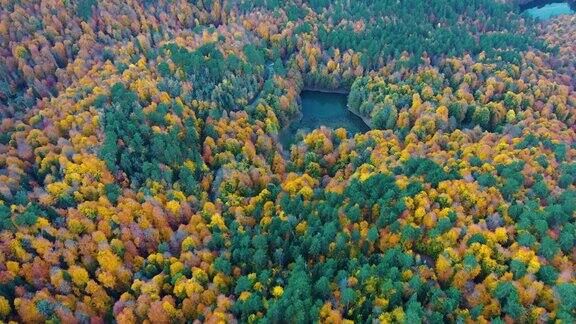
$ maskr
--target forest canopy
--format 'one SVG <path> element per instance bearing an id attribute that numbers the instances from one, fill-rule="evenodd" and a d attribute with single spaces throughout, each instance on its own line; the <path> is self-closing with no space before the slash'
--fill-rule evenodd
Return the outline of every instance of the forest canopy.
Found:
<path id="1" fill-rule="evenodd" d="M 521 12 L 514 1 L 407 0 L 359 1 L 198 0 L 192 1 L 29 0 L 1 2 L 0 17 L 0 322 L 100 323 L 277 322 L 403 322 L 407 323 L 480 322 L 572 322 L 576 320 L 576 187 L 575 79 L 576 17 L 568 14 L 542 23 Z M 348 93 L 347 108 L 370 125 L 370 131 L 353 134 L 345 128 L 320 127 L 302 134 L 292 146 L 282 146 L 282 131 L 301 116 L 301 92 L 310 89 Z"/>

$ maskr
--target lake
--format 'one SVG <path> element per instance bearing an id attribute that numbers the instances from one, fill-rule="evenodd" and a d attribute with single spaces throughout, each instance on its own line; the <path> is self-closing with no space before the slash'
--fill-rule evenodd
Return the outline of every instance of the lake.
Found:
<path id="1" fill-rule="evenodd" d="M 574 7 L 567 2 L 543 1 L 534 1 L 520 8 L 526 11 L 529 15 L 535 18 L 542 20 L 547 20 L 556 16 L 563 14 L 574 14 L 575 12 Z"/>
<path id="2" fill-rule="evenodd" d="M 335 129 L 340 128 L 345 128 L 349 136 L 361 132 L 365 132 L 370 129 L 361 118 L 351 112 L 347 108 L 347 95 L 338 93 L 333 93 L 314 91 L 303 91 L 301 94 L 301 118 L 295 120 L 287 127 L 280 132 L 280 141 L 285 149 L 287 149 L 304 135 L 321 126 L 324 126 Z"/>

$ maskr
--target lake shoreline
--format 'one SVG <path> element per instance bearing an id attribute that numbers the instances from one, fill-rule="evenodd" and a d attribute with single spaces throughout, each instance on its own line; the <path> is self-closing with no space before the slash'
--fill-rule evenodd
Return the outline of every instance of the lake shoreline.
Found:
<path id="1" fill-rule="evenodd" d="M 358 112 L 349 107 L 348 103 L 346 106 L 348 111 L 360 118 L 366 124 L 370 130 L 373 130 L 374 128 L 372 125 L 371 121 L 369 118 L 362 115 Z"/>
<path id="2" fill-rule="evenodd" d="M 328 94 L 333 93 L 347 95 L 351 92 L 349 91 L 344 89 L 340 89 L 328 90 L 324 88 L 310 87 L 305 87 L 301 90 L 300 94 L 301 93 L 305 91 L 315 92 L 328 93 Z"/>
<path id="3" fill-rule="evenodd" d="M 310 120 L 305 119 L 308 118 L 319 119 L 323 121 L 329 120 L 333 116 L 317 115 L 307 116 L 306 110 L 310 115 L 310 107 L 306 107 L 306 97 L 319 95 L 329 101 L 327 98 L 339 97 L 341 99 L 335 99 L 339 102 L 331 104 L 337 104 L 338 110 L 342 109 L 341 116 L 346 119 L 341 124 L 326 122 L 325 126 L 333 129 L 344 128 L 351 135 L 361 132 L 364 133 L 373 129 L 370 118 L 363 116 L 357 111 L 349 108 L 347 101 L 348 91 L 340 90 L 329 90 L 318 88 L 304 87 L 300 93 L 299 105 L 299 109 L 278 132 L 278 139 L 281 143 L 282 148 L 288 152 L 290 146 L 286 144 L 285 140 L 289 137 L 295 136 L 304 125 L 310 129 L 315 129 L 317 125 L 309 125 Z M 320 105 L 315 112 L 320 112 L 328 107 Z M 350 123 L 356 123 L 356 126 L 351 125 Z M 332 94 L 335 96 L 330 96 Z"/>
<path id="4" fill-rule="evenodd" d="M 566 0 L 562 1 L 558 0 L 559 1 L 551 0 L 516 0 L 515 2 L 519 7 L 521 11 L 524 11 L 529 9 L 534 8 L 542 7 L 548 4 L 566 2 L 564 3 L 568 3 L 571 6 L 576 6 L 576 0 Z"/>
<path id="5" fill-rule="evenodd" d="M 309 87 L 304 87 L 301 92 L 306 91 L 318 92 L 325 93 L 330 93 L 343 94 L 347 96 L 349 95 L 350 91 L 349 91 L 342 89 L 329 90 L 329 89 L 315 87 L 311 87 L 307 86 Z M 365 124 L 366 124 L 371 131 L 375 128 L 372 125 L 371 121 L 369 118 L 362 115 L 357 111 L 354 110 L 350 108 L 348 104 L 346 104 L 346 106 L 347 110 L 358 117 L 362 119 Z"/>
<path id="6" fill-rule="evenodd" d="M 543 23 L 545 23 L 554 18 L 561 15 L 572 15 L 576 13 L 576 2 L 574 1 L 537 0 L 535 1 L 527 2 L 524 6 L 520 5 L 520 10 L 524 12 Z"/>

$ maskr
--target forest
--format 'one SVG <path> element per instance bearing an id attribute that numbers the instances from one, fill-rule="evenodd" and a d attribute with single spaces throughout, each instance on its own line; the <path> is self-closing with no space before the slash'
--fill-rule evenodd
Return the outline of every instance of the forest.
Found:
<path id="1" fill-rule="evenodd" d="M 576 16 L 567 14 L 542 23 L 525 14 L 513 0 L 383 0 L 379 1 L 329 0 L 1 0 L 0 13 L 0 323 L 477 323 L 573 323 L 576 315 Z M 280 143 L 281 132 L 300 114 L 301 92 L 310 89 L 348 93 L 348 109 L 370 123 L 370 131 L 353 135 L 344 128 L 317 127 L 288 148 Z"/>

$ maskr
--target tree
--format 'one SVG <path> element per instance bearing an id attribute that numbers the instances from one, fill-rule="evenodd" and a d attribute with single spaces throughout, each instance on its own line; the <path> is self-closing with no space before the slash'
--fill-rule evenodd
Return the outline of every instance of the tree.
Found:
<path id="1" fill-rule="evenodd" d="M 16 216 L 15 220 L 15 224 L 18 226 L 31 226 L 37 223 L 38 216 L 42 216 L 46 214 L 44 212 L 36 203 L 32 203 L 26 208 L 25 212 L 22 213 Z"/>
<path id="2" fill-rule="evenodd" d="M 4 205 L 0 205 L 0 231 L 13 229 L 13 225 L 11 217 L 11 212 L 9 207 Z"/>
<path id="3" fill-rule="evenodd" d="M 473 114 L 472 119 L 473 123 L 485 129 L 487 129 L 490 125 L 490 109 L 486 106 L 480 106 L 482 107 L 477 107 Z"/>
<path id="4" fill-rule="evenodd" d="M 379 110 L 373 118 L 372 123 L 373 127 L 380 129 L 393 129 L 396 125 L 396 121 L 398 113 L 391 103 L 387 103 L 383 108 Z"/>
<path id="5" fill-rule="evenodd" d="M 555 240 L 553 240 L 550 236 L 546 235 L 542 239 L 540 247 L 538 251 L 538 254 L 543 256 L 544 257 L 549 260 L 551 260 L 558 251 L 559 249 L 558 245 Z"/>
<path id="6" fill-rule="evenodd" d="M 296 261 L 288 279 L 288 283 L 284 288 L 284 293 L 279 299 L 271 304 L 266 316 L 267 320 L 271 321 L 274 318 L 283 318 L 291 321 L 300 322 L 307 322 L 318 316 L 318 307 L 313 305 L 310 279 L 306 265 L 303 258 L 299 257 Z"/>
<path id="7" fill-rule="evenodd" d="M 560 306 L 559 318 L 568 321 L 574 321 L 574 313 L 576 310 L 576 300 L 573 298 L 576 294 L 576 285 L 569 283 L 563 283 L 556 286 L 556 293 L 557 293 L 561 303 Z"/>
<path id="8" fill-rule="evenodd" d="M 545 265 L 541 266 L 537 274 L 537 278 L 545 283 L 545 284 L 550 285 L 554 285 L 558 276 L 558 273 L 554 267 L 550 265 Z"/>
<path id="9" fill-rule="evenodd" d="M 494 296 L 499 300 L 502 306 L 503 311 L 508 314 L 515 319 L 520 319 L 524 315 L 525 311 L 524 307 L 520 303 L 518 292 L 511 282 L 500 282 L 494 292 Z"/>

